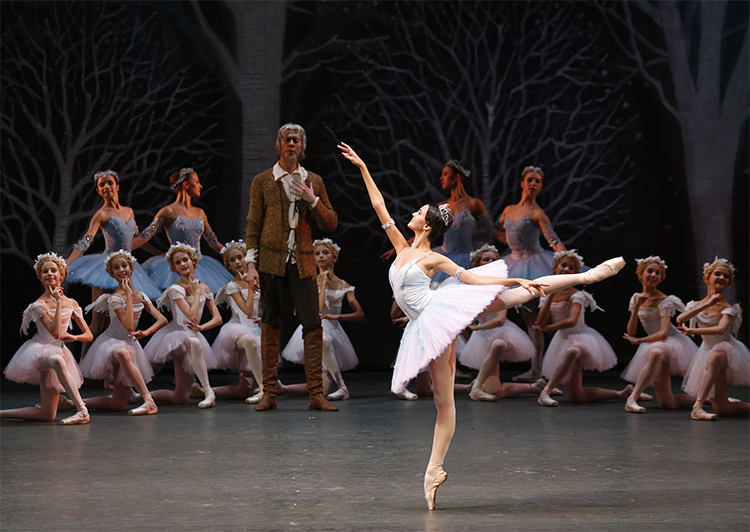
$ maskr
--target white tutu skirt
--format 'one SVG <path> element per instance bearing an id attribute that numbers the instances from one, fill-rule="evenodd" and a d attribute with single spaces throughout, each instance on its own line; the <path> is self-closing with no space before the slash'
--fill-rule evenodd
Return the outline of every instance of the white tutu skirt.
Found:
<path id="1" fill-rule="evenodd" d="M 118 286 L 118 282 L 106 272 L 105 261 L 110 252 L 100 254 L 91 254 L 81 256 L 70 265 L 67 280 L 72 283 L 78 283 L 99 288 L 106 291 L 114 291 Z M 161 296 L 162 291 L 149 277 L 139 263 L 135 263 L 135 267 L 131 279 L 134 288 L 144 293 L 151 299 L 155 301 Z"/>
<path id="2" fill-rule="evenodd" d="M 235 277 L 226 270 L 222 263 L 208 256 L 202 256 L 199 260 L 195 272 L 195 278 L 207 285 L 214 294 L 215 294 Z M 177 273 L 171 271 L 168 261 L 164 255 L 158 255 L 150 258 L 143 263 L 143 268 L 153 283 L 163 290 L 176 283 L 180 278 Z"/>
<path id="3" fill-rule="evenodd" d="M 83 382 L 83 376 L 71 352 L 64 344 L 58 345 L 39 342 L 35 336 L 23 344 L 15 354 L 4 370 L 4 374 L 7 379 L 15 382 L 41 385 L 43 376 L 46 371 L 45 385 L 50 388 L 54 388 L 57 392 L 61 393 L 65 391 L 54 370 L 48 371 L 39 369 L 50 355 L 62 355 L 72 379 L 72 384 L 76 389 L 80 388 Z"/>
<path id="4" fill-rule="evenodd" d="M 711 351 L 717 349 L 723 349 L 729 352 L 727 374 L 727 380 L 729 384 L 738 385 L 750 385 L 750 352 L 744 344 L 731 337 L 729 341 L 724 341 L 717 344 L 712 348 L 708 347 L 704 342 L 699 348 L 685 375 L 682 387 L 687 394 L 697 396 L 707 370 Z M 708 400 L 714 396 L 714 388 L 712 388 L 707 396 Z"/>
<path id="5" fill-rule="evenodd" d="M 625 380 L 632 383 L 636 383 L 641 372 L 648 363 L 650 354 L 656 349 L 661 350 L 670 363 L 670 375 L 685 375 L 697 350 L 696 344 L 686 336 L 680 334 L 676 336 L 670 336 L 664 341 L 644 343 L 640 344 L 633 358 L 620 376 Z M 653 380 L 658 380 L 660 368 L 658 368 Z"/>
<path id="6" fill-rule="evenodd" d="M 237 345 L 237 340 L 241 337 L 247 335 L 252 336 L 255 340 L 257 355 L 261 356 L 260 346 L 261 344 L 261 329 L 259 324 L 254 324 L 249 326 L 234 322 L 229 322 L 223 325 L 212 346 L 213 352 L 216 358 L 216 369 L 230 369 L 248 372 L 252 372 L 246 356 L 244 350 Z M 259 380 L 263 376 L 254 376 Z"/>
<path id="7" fill-rule="evenodd" d="M 150 382 L 153 376 L 153 370 L 140 344 L 136 341 L 127 341 L 109 336 L 104 333 L 95 340 L 81 361 L 80 366 L 81 373 L 87 378 L 96 379 L 110 379 L 115 383 L 130 387 L 134 384 L 129 380 L 115 355 L 117 349 L 124 348 L 129 352 L 132 360 L 146 383 Z M 117 373 L 114 372 L 117 365 Z"/>
<path id="8" fill-rule="evenodd" d="M 335 359 L 341 372 L 353 369 L 358 365 L 358 359 L 352 343 L 338 321 L 322 320 L 323 338 L 324 345 L 328 343 L 331 353 Z M 302 328 L 300 324 L 293 334 L 282 353 L 283 358 L 292 362 L 300 364 L 304 364 L 304 348 L 302 332 Z M 322 367 L 323 371 L 328 371 L 324 361 Z"/>
<path id="9" fill-rule="evenodd" d="M 189 374 L 195 374 L 188 348 L 188 342 L 190 338 L 196 337 L 200 340 L 203 358 L 208 369 L 216 368 L 217 360 L 207 340 L 201 333 L 193 331 L 173 328 L 171 324 L 156 332 L 151 338 L 143 350 L 150 363 L 161 364 L 172 358 L 176 362 L 181 361 L 183 369 Z"/>
<path id="10" fill-rule="evenodd" d="M 489 353 L 493 342 L 498 339 L 504 340 L 510 348 L 502 354 L 500 360 L 512 362 L 526 361 L 532 359 L 536 351 L 526 332 L 508 319 L 503 326 L 490 329 L 473 331 L 469 340 L 459 356 L 459 361 L 468 368 L 479 369 Z"/>
<path id="11" fill-rule="evenodd" d="M 582 359 L 582 370 L 588 370 L 605 371 L 617 365 L 617 358 L 615 352 L 602 335 L 593 329 L 587 327 L 587 330 L 573 334 L 565 335 L 558 331 L 553 338 L 544 356 L 542 368 L 542 373 L 547 379 L 551 378 L 566 352 L 573 347 L 579 348 L 585 355 Z M 571 380 L 570 372 L 560 384 L 565 384 Z"/>
<path id="12" fill-rule="evenodd" d="M 470 285 L 460 282 L 453 278 L 449 278 L 439 285 L 429 302 L 416 319 L 409 321 L 404 330 L 394 368 L 391 389 L 394 394 L 402 393 L 410 381 L 414 378 L 435 359 L 439 357 L 458 335 L 462 331 L 500 294 L 507 288 L 501 285 Z M 507 278 L 507 267 L 501 259 L 471 270 L 476 275 Z"/>

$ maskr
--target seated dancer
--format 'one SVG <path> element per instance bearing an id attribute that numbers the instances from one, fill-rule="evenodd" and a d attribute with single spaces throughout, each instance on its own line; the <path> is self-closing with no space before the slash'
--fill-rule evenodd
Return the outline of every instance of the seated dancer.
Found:
<path id="1" fill-rule="evenodd" d="M 88 407 L 119 411 L 126 411 L 132 387 L 136 389 L 144 401 L 143 405 L 128 411 L 129 415 L 147 415 L 156 414 L 158 409 L 146 385 L 153 377 L 153 370 L 140 345 L 138 339 L 148 336 L 166 325 L 168 321 L 154 306 L 147 295 L 132 288 L 131 279 L 136 260 L 128 251 L 120 250 L 109 255 L 105 263 L 107 273 L 119 282 L 119 287 L 111 294 L 104 294 L 86 308 L 87 312 L 93 308 L 96 312 L 109 314 L 110 325 L 93 343 L 81 361 L 80 368 L 83 375 L 87 378 L 108 380 L 114 384 L 114 393 L 108 397 L 94 397 L 86 400 Z M 155 318 L 156 322 L 144 331 L 136 330 L 141 315 L 144 309 Z"/>
<path id="2" fill-rule="evenodd" d="M 745 416 L 750 415 L 750 403 L 735 401 L 728 398 L 728 384 L 750 386 L 750 353 L 744 344 L 736 340 L 735 336 L 741 324 L 742 316 L 739 304 L 732 305 L 723 297 L 723 291 L 732 284 L 735 271 L 733 265 L 723 258 L 717 258 L 711 263 L 705 263 L 703 271 L 703 278 L 708 290 L 707 296 L 698 302 L 692 301 L 688 303 L 685 310 L 676 318 L 680 330 L 687 335 L 701 335 L 702 342 L 685 376 L 682 388 L 689 394 L 697 397 L 692 410 L 691 417 L 697 420 L 714 420 L 718 417 Z M 705 412 L 703 405 L 706 400 L 710 401 L 715 414 Z M 689 327 L 684 326 L 689 321 Z"/>
<path id="3" fill-rule="evenodd" d="M 215 396 L 244 400 L 248 404 L 256 404 L 263 398 L 262 367 L 260 348 L 261 330 L 260 326 L 259 309 L 260 292 L 254 292 L 245 278 L 248 268 L 245 260 L 246 248 L 244 242 L 233 240 L 225 245 L 221 252 L 225 267 L 236 276 L 219 291 L 216 298 L 217 303 L 229 306 L 232 315 L 229 321 L 223 325 L 212 346 L 217 362 L 217 369 L 231 369 L 239 371 L 239 385 L 214 387 Z M 258 383 L 259 393 L 253 394 L 254 381 Z"/>
<path id="4" fill-rule="evenodd" d="M 507 309 L 503 309 L 493 315 L 488 315 L 479 318 L 469 327 L 473 332 L 466 346 L 461 354 L 457 354 L 457 360 L 467 367 L 480 370 L 469 394 L 473 401 L 495 401 L 496 399 L 523 393 L 539 394 L 547 383 L 541 378 L 535 383 L 500 383 L 498 367 L 500 360 L 516 362 L 533 359 L 535 348 L 527 334 L 515 324 L 507 319 Z M 501 259 L 497 250 L 493 245 L 485 245 L 472 253 L 470 258 L 472 267 L 478 267 Z M 496 386 L 491 394 L 484 390 L 485 381 L 494 373 L 500 386 Z"/>
<path id="5" fill-rule="evenodd" d="M 537 328 L 542 331 L 557 330 L 546 352 L 543 363 L 542 371 L 549 381 L 540 394 L 538 401 L 541 406 L 557 406 L 558 402 L 550 398 L 550 391 L 560 384 L 565 384 L 568 397 L 571 402 L 578 403 L 598 401 L 609 399 L 628 399 L 634 386 L 630 385 L 621 391 L 592 387 L 582 387 L 582 370 L 604 371 L 615 366 L 617 362 L 616 354 L 608 342 L 596 331 L 586 325 L 584 318 L 585 309 L 595 310 L 598 308 L 591 294 L 570 287 L 551 296 L 540 298 L 540 309 Z M 552 268 L 556 276 L 580 272 L 584 260 L 575 250 L 556 252 Z M 644 394 L 639 397 L 643 400 L 651 400 L 650 396 Z"/>
<path id="6" fill-rule="evenodd" d="M 90 341 L 94 338 L 83 318 L 82 310 L 76 301 L 65 296 L 62 287 L 67 271 L 66 261 L 55 253 L 49 252 L 38 256 L 34 268 L 38 278 L 44 287 L 44 293 L 24 311 L 21 331 L 27 335 L 29 323 L 33 320 L 38 332 L 21 346 L 10 361 L 4 371 L 6 378 L 15 382 L 40 385 L 41 405 L 0 411 L 0 419 L 12 418 L 45 421 L 54 421 L 61 401 L 60 393 L 65 391 L 73 400 L 77 413 L 60 421 L 62 425 L 85 424 L 91 419 L 78 391 L 84 379 L 72 354 L 63 342 Z M 72 317 L 83 332 L 79 335 L 70 335 L 68 331 Z"/>
<path id="7" fill-rule="evenodd" d="M 202 189 L 199 177 L 193 168 L 183 168 L 170 176 L 169 181 L 170 186 L 177 194 L 175 201 L 159 210 L 151 224 L 134 240 L 137 245 L 147 241 L 164 226 L 170 245 L 180 242 L 190 245 L 195 250 L 199 261 L 194 276 L 210 289 L 215 294 L 231 280 L 232 276 L 218 260 L 202 255 L 200 250 L 201 236 L 215 252 L 221 253 L 222 246 L 211 228 L 204 210 L 192 205 L 192 198 L 200 198 Z M 162 290 L 176 283 L 180 277 L 170 267 L 164 255 L 158 255 L 147 260 L 143 267 L 155 284 Z"/>
<path id="8" fill-rule="evenodd" d="M 354 294 L 354 287 L 335 275 L 333 268 L 339 257 L 340 247 L 327 238 L 313 241 L 313 252 L 318 272 L 317 281 L 323 333 L 323 360 L 324 392 L 331 401 L 349 399 L 349 392 L 341 372 L 357 367 L 358 361 L 353 345 L 338 321 L 363 321 L 365 317 L 364 313 Z M 285 359 L 300 364 L 304 364 L 304 348 L 301 324 L 296 330 L 282 353 Z M 344 297 L 354 312 L 346 314 L 340 314 Z M 339 388 L 328 395 L 328 388 L 332 380 Z"/>
<path id="9" fill-rule="evenodd" d="M 429 509 L 434 509 L 437 488 L 448 478 L 442 466 L 455 429 L 455 407 L 453 389 L 455 370 L 455 337 L 489 305 L 490 311 L 497 311 L 521 304 L 544 293 L 545 286 L 552 293 L 576 284 L 597 282 L 615 274 L 625 264 L 621 258 L 610 260 L 584 274 L 549 276 L 535 281 L 507 278 L 504 261 L 496 261 L 468 272 L 446 257 L 431 251 L 431 241 L 443 235 L 453 222 L 449 206 L 424 205 L 415 212 L 407 226 L 416 234 L 411 247 L 396 226 L 387 209 L 383 198 L 365 164 L 350 146 L 342 143 L 338 146 L 343 156 L 357 166 L 360 170 L 374 209 L 396 252 L 396 258 L 390 269 L 389 278 L 395 299 L 410 319 L 403 334 L 394 370 L 391 389 L 399 394 L 424 366 L 428 366 L 433 384 L 437 416 L 431 455 L 424 477 L 424 495 Z M 431 278 L 438 270 L 453 275 L 435 290 L 430 289 Z M 520 287 L 506 290 L 507 285 Z"/>
<path id="10" fill-rule="evenodd" d="M 649 386 L 653 385 L 660 408 L 672 409 L 693 404 L 696 398 L 685 394 L 672 394 L 671 375 L 685 375 L 688 368 L 697 350 L 695 343 L 680 333 L 670 322 L 675 313 L 685 309 L 683 302 L 675 295 L 668 296 L 659 290 L 658 286 L 665 278 L 667 265 L 659 256 L 650 256 L 643 259 L 637 259 L 636 274 L 643 287 L 642 292 L 634 294 L 631 298 L 629 308 L 631 313 L 624 338 L 634 345 L 639 346 L 632 360 L 622 374 L 623 379 L 635 384 L 632 394 L 626 401 L 625 411 L 635 413 L 644 413 L 646 409 L 638 405 L 636 399 Z M 639 319 L 648 336 L 635 337 Z"/>
<path id="11" fill-rule="evenodd" d="M 179 281 L 168 288 L 157 302 L 158 307 L 171 307 L 172 319 L 168 325 L 155 333 L 144 349 L 147 358 L 154 364 L 161 364 L 170 359 L 174 360 L 175 382 L 175 390 L 156 390 L 151 394 L 155 401 L 179 405 L 187 403 L 191 393 L 193 374 L 197 375 L 206 398 L 199 402 L 199 408 L 211 408 L 215 406 L 215 395 L 208 380 L 208 370 L 216 367 L 215 355 L 201 331 L 221 325 L 222 320 L 215 303 L 210 289 L 195 277 L 195 269 L 198 259 L 195 249 L 186 244 L 178 243 L 171 246 L 165 256 L 172 270 L 180 275 Z M 204 324 L 199 323 L 203 312 L 204 304 L 208 306 L 212 318 Z"/>

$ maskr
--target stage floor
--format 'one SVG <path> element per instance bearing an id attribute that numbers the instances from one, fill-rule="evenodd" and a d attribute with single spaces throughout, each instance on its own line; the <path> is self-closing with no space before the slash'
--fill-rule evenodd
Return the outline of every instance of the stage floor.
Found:
<path id="1" fill-rule="evenodd" d="M 520 396 L 493 403 L 475 403 L 465 395 L 457 396 L 458 428 L 444 466 L 450 477 L 438 492 L 436 512 L 427 511 L 421 484 L 430 450 L 435 413 L 431 398 L 408 403 L 390 396 L 388 373 L 347 373 L 346 378 L 353 398 L 339 404 L 339 413 L 309 412 L 305 396 L 280 395 L 278 411 L 259 412 L 239 401 L 220 401 L 214 410 L 198 410 L 196 399 L 188 406 L 162 406 L 157 415 L 134 418 L 121 413 L 93 412 L 90 425 L 67 427 L 46 423 L 5 420 L 0 423 L 0 527 L 4 532 L 49 530 L 62 531 L 457 531 L 747 531 L 750 526 L 750 435 L 748 418 L 726 418 L 713 422 L 691 421 L 688 410 L 662 411 L 648 403 L 647 415 L 626 414 L 621 402 L 575 405 L 562 401 L 558 408 L 541 408 L 533 396 Z M 2 382 L 2 409 L 37 403 L 36 389 Z M 584 384 L 616 388 L 622 385 L 615 373 L 584 375 Z M 236 376 L 212 372 L 212 385 L 236 382 Z M 104 390 L 87 382 L 82 396 L 101 395 Z M 731 388 L 731 394 L 747 402 L 748 388 Z M 156 388 L 168 384 L 166 375 L 156 379 Z M 303 374 L 292 374 L 286 380 L 300 382 Z"/>

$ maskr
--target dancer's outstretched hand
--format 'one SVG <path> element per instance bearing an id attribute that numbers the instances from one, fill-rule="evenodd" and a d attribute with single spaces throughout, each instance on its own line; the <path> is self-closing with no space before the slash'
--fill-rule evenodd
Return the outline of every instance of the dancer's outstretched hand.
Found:
<path id="1" fill-rule="evenodd" d="M 543 288 L 550 285 L 545 284 L 534 281 L 530 281 L 525 279 L 516 279 L 519 285 L 525 289 L 533 295 L 537 295 L 533 290 L 537 290 L 540 296 L 545 296 Z"/>
<path id="2" fill-rule="evenodd" d="M 343 156 L 349 160 L 358 167 L 363 168 L 367 166 L 365 164 L 362 160 L 350 146 L 342 142 L 337 146 L 341 151 Z"/>

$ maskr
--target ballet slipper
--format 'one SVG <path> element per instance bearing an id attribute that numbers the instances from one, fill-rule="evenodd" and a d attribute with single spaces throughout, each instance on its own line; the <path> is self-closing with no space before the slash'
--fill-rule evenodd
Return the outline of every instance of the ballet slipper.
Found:
<path id="1" fill-rule="evenodd" d="M 262 399 L 264 395 L 263 391 L 259 391 L 259 392 L 252 396 L 245 399 L 245 403 L 248 404 L 258 404 Z"/>
<path id="2" fill-rule="evenodd" d="M 629 384 L 622 390 L 617 393 L 619 397 L 626 400 L 633 394 L 634 388 L 632 384 Z M 642 393 L 635 399 L 638 401 L 652 401 L 653 398 L 650 394 Z"/>
<path id="3" fill-rule="evenodd" d="M 277 395 L 285 394 L 287 391 L 287 386 L 283 384 L 280 380 L 278 380 L 276 385 Z"/>
<path id="4" fill-rule="evenodd" d="M 399 399 L 410 401 L 415 401 L 419 399 L 418 395 L 413 393 L 408 390 L 404 390 L 404 392 L 398 393 L 397 392 L 396 397 Z"/>
<path id="5" fill-rule="evenodd" d="M 137 403 L 141 401 L 145 401 L 146 400 L 141 397 L 141 395 L 131 388 L 127 403 Z"/>
<path id="6" fill-rule="evenodd" d="M 626 401 L 625 410 L 626 412 L 635 413 L 645 413 L 646 409 L 638 405 L 636 401 L 637 399 L 631 394 Z"/>
<path id="7" fill-rule="evenodd" d="M 545 406 L 554 407 L 558 406 L 558 402 L 552 399 L 549 395 L 550 390 L 548 386 L 546 386 L 539 395 L 538 402 L 541 406 Z"/>
<path id="8" fill-rule="evenodd" d="M 602 281 L 617 274 L 624 266 L 625 262 L 621 256 L 616 258 L 610 259 L 583 273 L 583 283 L 587 285 Z"/>
<path id="9" fill-rule="evenodd" d="M 728 397 L 728 401 L 731 403 L 737 403 L 742 402 L 741 400 L 736 398 L 730 397 Z"/>
<path id="10" fill-rule="evenodd" d="M 550 396 L 558 396 L 563 395 L 563 391 L 556 387 L 552 389 L 551 389 L 549 393 Z"/>
<path id="11" fill-rule="evenodd" d="M 535 383 L 540 377 L 541 379 L 541 374 L 539 370 L 531 368 L 532 369 L 522 374 L 512 377 L 512 381 L 514 382 L 531 383 Z"/>
<path id="12" fill-rule="evenodd" d="M 157 414 L 158 410 L 157 406 L 151 397 L 147 397 L 142 405 L 136 408 L 129 410 L 128 414 L 132 416 L 145 415 L 150 415 Z"/>
<path id="13" fill-rule="evenodd" d="M 216 405 L 215 399 L 215 395 L 213 391 L 209 385 L 204 390 L 205 398 L 203 401 L 199 402 L 198 407 L 202 409 L 212 408 Z"/>
<path id="14" fill-rule="evenodd" d="M 333 401 L 341 400 L 345 400 L 349 399 L 350 395 L 347 388 L 345 384 L 342 383 L 336 391 L 332 393 L 327 396 L 328 400 Z"/>
<path id="15" fill-rule="evenodd" d="M 437 490 L 447 479 L 447 473 L 443 470 L 442 464 L 428 463 L 428 471 L 431 467 L 436 470 L 435 474 L 431 477 L 425 472 L 424 488 L 425 498 L 429 510 L 435 510 L 436 506 L 436 496 Z"/>
<path id="16" fill-rule="evenodd" d="M 477 380 L 473 380 L 471 387 L 471 390 L 468 396 L 474 401 L 480 401 L 491 402 L 496 401 L 497 397 L 482 390 L 481 384 Z"/>
<path id="17" fill-rule="evenodd" d="M 191 386 L 190 398 L 201 398 L 206 397 L 202 388 L 198 383 L 194 382 L 193 382 Z"/>
<path id="18" fill-rule="evenodd" d="M 60 422 L 61 425 L 68 425 L 85 424 L 89 423 L 90 419 L 89 413 L 85 406 L 79 410 L 73 415 L 69 417 L 62 419 Z"/>
<path id="19" fill-rule="evenodd" d="M 547 383 L 546 379 L 540 378 L 534 383 L 530 385 L 530 392 L 532 393 L 539 394 L 543 391 L 547 384 Z M 551 391 L 554 392 L 554 390 Z"/>
<path id="20" fill-rule="evenodd" d="M 703 401 L 698 400 L 694 403 L 691 414 L 691 418 L 697 420 L 707 420 L 712 421 L 718 418 L 715 414 L 711 414 L 707 412 L 703 409 Z"/>

